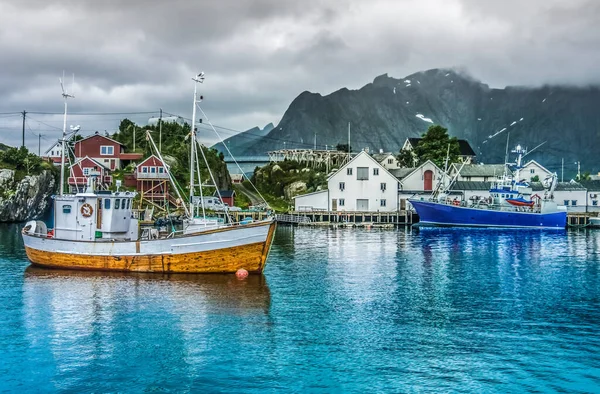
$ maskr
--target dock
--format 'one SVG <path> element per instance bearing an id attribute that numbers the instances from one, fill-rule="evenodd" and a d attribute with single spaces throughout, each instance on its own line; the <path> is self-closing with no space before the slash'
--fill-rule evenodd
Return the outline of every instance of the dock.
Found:
<path id="1" fill-rule="evenodd" d="M 312 226 L 326 226 L 330 225 L 356 227 L 390 227 L 411 225 L 418 222 L 418 215 L 411 211 L 404 210 L 393 212 L 350 212 L 328 211 L 292 211 L 284 215 L 277 215 L 278 222 L 295 225 Z"/>

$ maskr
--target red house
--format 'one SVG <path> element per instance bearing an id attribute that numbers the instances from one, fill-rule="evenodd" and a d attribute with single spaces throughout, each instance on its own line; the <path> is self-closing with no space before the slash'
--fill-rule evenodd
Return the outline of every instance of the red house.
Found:
<path id="1" fill-rule="evenodd" d="M 146 199 L 151 201 L 158 200 L 168 201 L 170 197 L 169 194 L 169 183 L 168 166 L 153 154 L 136 166 L 134 176 L 136 180 L 136 189 L 140 194 L 142 199 Z"/>
<path id="2" fill-rule="evenodd" d="M 124 145 L 108 137 L 102 136 L 97 132 L 93 135 L 85 138 L 76 142 L 74 148 L 74 153 L 76 158 L 81 158 L 88 157 L 100 163 L 110 170 L 120 169 L 132 161 L 138 160 L 142 158 L 142 154 L 138 153 L 125 153 L 125 149 Z"/>
<path id="3" fill-rule="evenodd" d="M 96 177 L 96 185 L 101 188 L 106 188 L 112 184 L 112 177 L 108 173 L 108 169 L 100 163 L 87 156 L 76 161 L 70 168 L 70 175 L 68 179 L 68 183 L 72 192 L 84 192 L 87 186 L 89 177 Z"/>
<path id="4" fill-rule="evenodd" d="M 220 190 L 219 193 L 222 199 L 222 202 L 230 207 L 234 207 L 235 195 L 235 191 L 233 190 Z M 215 192 L 213 196 L 217 196 L 219 195 Z"/>

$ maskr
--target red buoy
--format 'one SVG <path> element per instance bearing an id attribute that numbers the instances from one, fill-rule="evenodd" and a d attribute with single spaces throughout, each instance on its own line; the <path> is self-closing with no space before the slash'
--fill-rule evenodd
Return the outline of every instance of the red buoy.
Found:
<path id="1" fill-rule="evenodd" d="M 236 271 L 236 277 L 239 279 L 244 279 L 249 275 L 248 271 L 242 268 Z"/>

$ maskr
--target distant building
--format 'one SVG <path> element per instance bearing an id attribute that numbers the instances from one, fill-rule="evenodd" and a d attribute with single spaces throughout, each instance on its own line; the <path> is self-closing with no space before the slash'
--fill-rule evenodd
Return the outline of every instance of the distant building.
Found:
<path id="1" fill-rule="evenodd" d="M 69 167 L 70 174 L 68 180 L 68 184 L 72 193 L 80 192 L 84 192 L 87 187 L 89 178 L 95 178 L 96 182 L 95 186 L 101 189 L 107 189 L 112 183 L 112 178 L 109 174 L 109 170 L 104 165 L 93 159 L 87 156 L 77 160 L 74 164 Z"/>
<path id="2" fill-rule="evenodd" d="M 342 212 L 390 212 L 398 210 L 398 180 L 378 162 L 366 152 L 362 151 L 328 178 L 328 189 L 295 197 L 295 210 L 299 211 L 306 210 L 322 210 Z"/>
<path id="3" fill-rule="evenodd" d="M 436 164 L 429 160 L 415 168 L 400 168 L 389 171 L 399 180 L 399 187 L 398 196 L 400 203 L 400 210 L 404 210 L 408 205 L 408 199 L 416 194 L 430 193 L 439 186 L 441 186 L 444 179 L 444 172 Z M 446 185 L 449 178 L 446 178 Z"/>
<path id="4" fill-rule="evenodd" d="M 396 155 L 390 152 L 383 152 L 381 149 L 380 152 L 372 154 L 373 158 L 378 162 L 385 168 L 389 170 L 400 168 Z"/>
<path id="5" fill-rule="evenodd" d="M 53 163 L 54 165 L 59 166 L 61 165 L 61 158 L 62 146 L 61 141 L 56 141 L 49 149 L 45 151 L 44 156 L 42 156 L 42 159 L 46 160 Z M 65 162 L 68 163 L 68 156 L 66 151 L 65 154 Z"/>
<path id="6" fill-rule="evenodd" d="M 220 194 L 222 202 L 230 207 L 233 207 L 235 202 L 235 198 L 236 192 L 233 190 L 222 190 L 217 194 L 216 190 L 213 196 L 217 196 Z"/>
<path id="7" fill-rule="evenodd" d="M 75 142 L 74 149 L 74 154 L 77 159 L 85 157 L 91 158 L 110 170 L 116 170 L 122 168 L 131 162 L 139 160 L 144 156 L 140 153 L 125 153 L 125 149 L 124 145 L 117 141 L 105 136 L 101 136 L 97 131 L 95 134 L 87 137 Z"/>
<path id="8" fill-rule="evenodd" d="M 553 173 L 550 171 L 536 161 L 535 160 L 531 160 L 526 163 L 523 167 L 520 172 L 520 176 L 527 181 L 532 181 L 537 176 L 537 181 L 542 181 Z"/>
<path id="9" fill-rule="evenodd" d="M 501 164 L 467 164 L 463 165 L 458 163 L 454 163 L 450 165 L 448 173 L 450 177 L 453 177 L 460 171 L 456 180 L 459 181 L 487 182 L 491 182 L 499 177 L 503 176 L 505 169 L 505 165 Z M 512 172 L 508 169 L 508 175 L 512 175 Z"/>

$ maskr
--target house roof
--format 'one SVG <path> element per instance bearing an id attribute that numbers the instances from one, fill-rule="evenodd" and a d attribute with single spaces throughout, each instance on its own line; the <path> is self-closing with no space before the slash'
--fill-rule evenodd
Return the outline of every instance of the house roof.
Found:
<path id="1" fill-rule="evenodd" d="M 476 156 L 476 154 L 470 145 L 468 141 L 463 139 L 459 139 L 458 141 L 460 153 L 461 156 Z M 423 138 L 408 138 L 409 141 L 413 149 L 417 146 L 422 139 Z"/>
<path id="2" fill-rule="evenodd" d="M 120 159 L 125 160 L 138 160 L 142 158 L 143 156 L 143 154 L 139 153 L 121 153 L 119 156 Z"/>
<path id="3" fill-rule="evenodd" d="M 391 169 L 390 172 L 393 175 L 398 179 L 400 180 L 404 178 L 408 175 L 412 173 L 417 168 L 413 167 L 411 168 L 403 168 Z"/>
<path id="4" fill-rule="evenodd" d="M 301 194 L 302 195 L 293 196 L 292 199 L 296 199 L 297 198 L 302 197 L 319 194 L 323 193 L 327 193 L 329 191 L 326 189 L 322 190 L 309 193 Z"/>
<path id="5" fill-rule="evenodd" d="M 220 190 L 219 193 L 221 197 L 226 198 L 230 198 L 236 195 L 235 190 Z M 218 195 L 216 191 L 215 191 L 213 195 L 213 196 L 217 196 Z"/>
<path id="6" fill-rule="evenodd" d="M 361 151 L 348 162 L 344 165 L 342 166 L 336 171 L 327 177 L 327 181 L 339 173 L 345 168 L 348 166 L 355 160 L 362 155 L 365 155 L 377 165 L 384 171 L 390 175 L 395 176 L 392 174 L 369 154 L 365 151 Z"/>
<path id="7" fill-rule="evenodd" d="M 169 167 L 168 164 L 167 164 L 163 162 L 155 155 L 151 155 L 145 159 L 137 165 L 136 164 L 136 169 L 138 168 L 144 164 L 151 159 L 153 159 L 161 165 L 167 168 Z M 157 165 L 159 164 L 155 164 L 153 165 Z"/>
<path id="8" fill-rule="evenodd" d="M 44 154 L 46 154 L 52 150 L 58 145 L 58 146 L 62 145 L 60 143 L 60 141 L 58 141 L 56 142 L 46 150 Z"/>
<path id="9" fill-rule="evenodd" d="M 536 165 L 543 170 L 551 174 L 552 172 L 548 170 L 548 169 L 543 166 L 538 162 L 534 160 L 531 160 L 527 162 L 523 167 L 526 167 L 530 165 L 530 164 L 534 164 Z"/>
<path id="10" fill-rule="evenodd" d="M 88 160 L 92 161 L 92 162 L 101 167 L 108 170 L 109 168 L 103 164 L 93 159 L 88 156 L 85 156 L 75 161 L 70 167 L 70 168 L 74 167 L 79 164 L 83 161 Z"/>
<path id="11" fill-rule="evenodd" d="M 580 183 L 573 181 L 571 182 L 558 182 L 555 191 L 583 191 L 587 189 Z M 544 191 L 545 189 L 541 182 L 531 182 L 530 185 L 533 191 Z"/>
<path id="12" fill-rule="evenodd" d="M 586 180 L 584 181 L 580 181 L 579 183 L 589 191 L 599 192 L 600 190 L 600 180 Z"/>
<path id="13" fill-rule="evenodd" d="M 455 191 L 459 190 L 480 191 L 489 191 L 491 187 L 491 182 L 471 181 L 456 181 L 451 187 L 450 189 Z"/>
<path id="14" fill-rule="evenodd" d="M 82 142 L 93 137 L 99 137 L 110 141 L 118 144 L 123 146 L 125 145 L 111 138 L 101 135 L 97 132 L 93 134 L 75 142 L 75 144 L 81 143 Z"/>
<path id="15" fill-rule="evenodd" d="M 492 177 L 499 176 L 503 175 L 505 166 L 501 164 L 467 164 L 469 165 L 464 165 L 460 171 L 460 175 L 464 177 L 468 176 L 475 177 Z M 458 171 L 461 167 L 455 163 L 451 165 Z M 513 173 L 509 169 L 509 174 Z"/>

